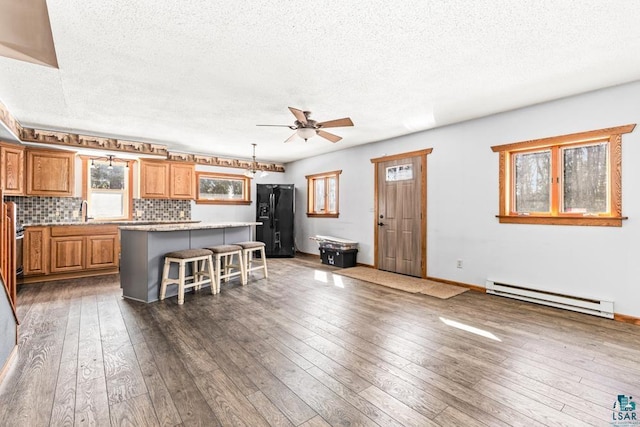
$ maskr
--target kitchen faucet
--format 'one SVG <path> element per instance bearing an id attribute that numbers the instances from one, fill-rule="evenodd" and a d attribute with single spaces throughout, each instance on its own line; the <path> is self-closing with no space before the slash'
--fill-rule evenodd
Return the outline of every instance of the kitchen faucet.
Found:
<path id="1" fill-rule="evenodd" d="M 80 208 L 80 212 L 81 220 L 82 222 L 86 222 L 90 219 L 92 219 L 92 218 L 88 216 L 88 204 L 87 200 L 82 200 Z"/>

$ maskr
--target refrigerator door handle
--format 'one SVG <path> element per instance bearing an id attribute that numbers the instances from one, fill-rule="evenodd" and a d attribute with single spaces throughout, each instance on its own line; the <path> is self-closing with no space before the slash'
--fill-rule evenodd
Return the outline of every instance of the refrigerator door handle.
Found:
<path id="1" fill-rule="evenodd" d="M 275 211 L 275 198 L 273 193 L 272 192 L 269 196 L 269 210 L 270 228 L 274 228 L 274 220 L 275 214 L 274 209 Z"/>

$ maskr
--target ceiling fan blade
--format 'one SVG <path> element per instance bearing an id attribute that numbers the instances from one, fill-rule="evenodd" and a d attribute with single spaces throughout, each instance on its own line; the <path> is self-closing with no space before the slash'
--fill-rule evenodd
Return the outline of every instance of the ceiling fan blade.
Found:
<path id="1" fill-rule="evenodd" d="M 317 135 L 318 135 L 334 143 L 339 142 L 342 138 L 342 137 L 326 132 L 321 130 L 317 130 Z"/>
<path id="2" fill-rule="evenodd" d="M 347 117 L 345 118 L 316 123 L 319 128 L 341 127 L 352 126 L 354 125 L 352 121 L 349 117 Z"/>
<path id="3" fill-rule="evenodd" d="M 289 109 L 298 121 L 306 125 L 307 123 L 307 119 L 303 111 L 292 107 L 288 107 Z"/>
<path id="4" fill-rule="evenodd" d="M 288 139 L 284 141 L 285 143 L 293 141 L 296 138 L 297 134 L 298 133 L 295 133 L 291 135 Z"/>
<path id="5" fill-rule="evenodd" d="M 278 127 L 287 127 L 291 128 L 291 125 L 279 125 L 263 124 L 259 124 L 255 126 L 261 126 Z"/>

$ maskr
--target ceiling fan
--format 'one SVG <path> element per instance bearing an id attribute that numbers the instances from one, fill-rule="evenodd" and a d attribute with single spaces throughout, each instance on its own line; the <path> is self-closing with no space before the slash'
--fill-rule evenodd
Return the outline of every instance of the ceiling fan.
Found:
<path id="1" fill-rule="evenodd" d="M 296 131 L 295 133 L 288 138 L 285 142 L 290 142 L 297 136 L 298 136 L 306 141 L 316 134 L 334 143 L 339 141 L 343 138 L 341 137 L 323 130 L 325 128 L 353 126 L 354 125 L 351 119 L 349 117 L 322 122 L 318 122 L 309 118 L 311 112 L 289 107 L 289 109 L 296 119 L 293 125 L 256 125 L 259 126 L 266 126 L 287 127 Z"/>

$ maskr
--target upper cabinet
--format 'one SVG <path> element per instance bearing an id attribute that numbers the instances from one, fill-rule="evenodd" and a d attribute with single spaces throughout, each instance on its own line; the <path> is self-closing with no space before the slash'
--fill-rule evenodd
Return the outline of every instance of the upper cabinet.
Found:
<path id="1" fill-rule="evenodd" d="M 26 169 L 27 173 L 26 182 L 26 194 L 28 195 L 72 197 L 74 192 L 74 167 L 75 153 L 58 150 L 52 150 L 32 149 L 30 148 L 26 150 Z"/>
<path id="2" fill-rule="evenodd" d="M 168 162 L 156 161 L 140 160 L 140 198 L 168 198 L 169 194 L 169 166 Z"/>
<path id="3" fill-rule="evenodd" d="M 140 198 L 188 199 L 195 199 L 195 165 L 191 164 L 180 163 L 152 160 L 140 160 Z"/>
<path id="4" fill-rule="evenodd" d="M 191 164 L 171 163 L 170 166 L 170 198 L 175 199 L 195 199 L 195 165 Z"/>
<path id="5" fill-rule="evenodd" d="M 18 145 L 0 144 L 0 186 L 3 190 L 5 195 L 24 195 L 24 148 Z"/>

